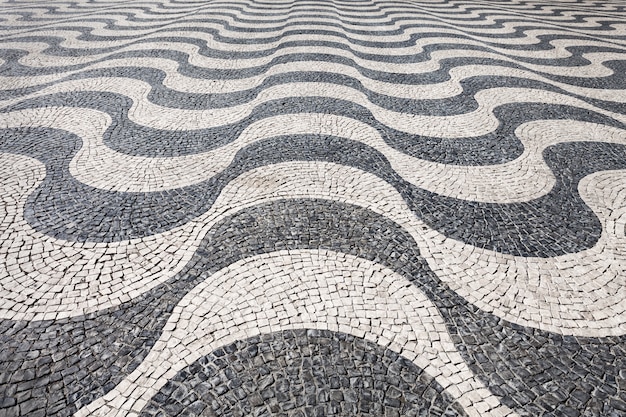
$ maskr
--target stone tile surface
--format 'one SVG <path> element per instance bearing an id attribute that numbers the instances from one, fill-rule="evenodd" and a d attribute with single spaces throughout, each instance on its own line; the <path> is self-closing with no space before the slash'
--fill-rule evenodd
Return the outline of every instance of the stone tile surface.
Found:
<path id="1" fill-rule="evenodd" d="M 481 0 L 248 0 L 226 1 L 188 0 L 15 1 L 0 3 L 0 417 L 17 416 L 626 416 L 626 4 L 618 0 Z"/>

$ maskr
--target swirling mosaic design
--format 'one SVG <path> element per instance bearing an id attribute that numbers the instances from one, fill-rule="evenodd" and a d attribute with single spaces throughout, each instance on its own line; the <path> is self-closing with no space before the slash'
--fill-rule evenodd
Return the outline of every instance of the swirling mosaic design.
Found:
<path id="1" fill-rule="evenodd" d="M 434 0 L 430 1 L 388 0 L 162 0 L 32 1 L 8 1 L 0 5 L 0 416 L 368 416 L 626 416 L 626 4 L 618 0 Z"/>

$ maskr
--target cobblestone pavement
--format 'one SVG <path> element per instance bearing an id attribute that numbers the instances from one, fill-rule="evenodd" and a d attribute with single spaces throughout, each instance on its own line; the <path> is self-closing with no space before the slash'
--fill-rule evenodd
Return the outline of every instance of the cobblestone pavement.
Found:
<path id="1" fill-rule="evenodd" d="M 626 416 L 626 3 L 621 0 L 205 0 L 11 0 L 0 3 L 0 416 L 385 416 Z"/>

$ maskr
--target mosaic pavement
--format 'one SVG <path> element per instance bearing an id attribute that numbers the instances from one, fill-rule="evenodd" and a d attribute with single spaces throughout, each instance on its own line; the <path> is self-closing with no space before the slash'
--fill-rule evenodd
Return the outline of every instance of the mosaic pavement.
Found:
<path id="1" fill-rule="evenodd" d="M 0 416 L 541 416 L 626 416 L 626 3 L 620 0 L 432 0 L 293 0 L 165 0 L 4 1 L 0 6 Z"/>

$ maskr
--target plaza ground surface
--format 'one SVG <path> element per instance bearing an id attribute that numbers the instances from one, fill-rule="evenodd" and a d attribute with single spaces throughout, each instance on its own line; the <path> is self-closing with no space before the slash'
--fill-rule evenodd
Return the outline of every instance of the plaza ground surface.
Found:
<path id="1" fill-rule="evenodd" d="M 454 1 L 293 1 L 79 0 L 3 2 L 0 6 L 0 417 L 11 416 L 482 416 L 626 416 L 626 4 L 622 1 Z"/>

